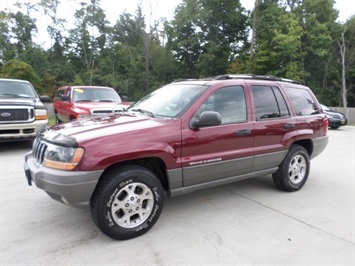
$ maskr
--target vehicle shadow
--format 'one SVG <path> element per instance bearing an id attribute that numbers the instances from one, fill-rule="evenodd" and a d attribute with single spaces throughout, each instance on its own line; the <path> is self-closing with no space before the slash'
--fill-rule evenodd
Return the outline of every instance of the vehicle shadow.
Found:
<path id="1" fill-rule="evenodd" d="M 24 140 L 22 141 L 16 141 L 0 142 L 0 152 L 12 151 L 16 150 L 17 151 L 26 149 L 27 150 L 32 148 L 33 140 Z"/>

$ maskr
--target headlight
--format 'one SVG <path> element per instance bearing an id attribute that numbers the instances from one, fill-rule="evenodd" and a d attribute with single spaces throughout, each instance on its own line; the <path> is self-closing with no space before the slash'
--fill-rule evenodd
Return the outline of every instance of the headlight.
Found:
<path id="1" fill-rule="evenodd" d="M 46 109 L 35 109 L 35 119 L 38 120 L 43 120 L 48 119 L 48 114 Z"/>
<path id="2" fill-rule="evenodd" d="M 84 118 L 91 116 L 87 114 L 79 114 L 78 116 L 77 114 L 77 119 L 81 119 Z"/>
<path id="3" fill-rule="evenodd" d="M 326 114 L 326 116 L 329 120 L 329 118 L 334 118 L 330 115 Z"/>
<path id="4" fill-rule="evenodd" d="M 44 157 L 43 165 L 47 167 L 56 169 L 65 170 L 73 170 L 77 165 L 80 161 L 84 154 L 84 149 L 79 147 L 79 148 L 66 147 L 49 144 Z"/>

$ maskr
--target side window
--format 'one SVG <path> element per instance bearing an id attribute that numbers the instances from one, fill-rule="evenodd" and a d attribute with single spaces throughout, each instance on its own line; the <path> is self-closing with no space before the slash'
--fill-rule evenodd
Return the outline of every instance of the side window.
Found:
<path id="1" fill-rule="evenodd" d="M 252 92 L 254 100 L 256 112 L 256 119 L 259 120 L 275 118 L 288 117 L 289 113 L 286 103 L 282 95 L 277 87 L 263 86 L 252 86 Z"/>
<path id="2" fill-rule="evenodd" d="M 280 91 L 278 87 L 272 87 L 276 98 L 280 114 L 281 117 L 289 117 L 290 115 L 287 105 L 283 96 Z"/>
<path id="3" fill-rule="evenodd" d="M 201 106 L 195 116 L 199 116 L 203 111 L 213 111 L 218 112 L 221 116 L 222 120 L 222 124 L 227 124 L 238 123 L 247 121 L 247 117 L 246 102 L 245 97 L 244 90 L 242 86 L 231 86 L 229 87 L 225 87 L 218 90 L 211 95 Z"/>
<path id="4" fill-rule="evenodd" d="M 317 107 L 310 92 L 305 89 L 286 87 L 285 89 L 296 112 L 297 117 L 298 116 L 303 116 L 319 114 L 320 112 Z"/>
<path id="5" fill-rule="evenodd" d="M 57 90 L 55 93 L 55 98 L 59 98 L 59 100 L 64 93 L 64 90 L 60 89 L 62 90 Z"/>

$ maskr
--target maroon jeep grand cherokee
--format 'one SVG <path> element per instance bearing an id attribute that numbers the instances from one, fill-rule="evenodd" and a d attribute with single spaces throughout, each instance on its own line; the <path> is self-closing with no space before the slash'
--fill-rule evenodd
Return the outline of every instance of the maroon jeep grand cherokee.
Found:
<path id="1" fill-rule="evenodd" d="M 311 90 L 293 81 L 267 76 L 241 75 L 223 75 L 208 80 L 184 81 L 172 83 L 153 92 L 121 113 L 101 117 L 94 117 L 57 125 L 41 131 L 33 144 L 33 151 L 26 155 L 24 168 L 30 186 L 33 182 L 55 199 L 66 204 L 79 206 L 90 205 L 93 219 L 100 230 L 111 238 L 122 240 L 139 236 L 148 231 L 158 219 L 163 207 L 164 193 L 170 196 L 180 195 L 197 190 L 258 176 L 272 175 L 276 187 L 285 191 L 296 191 L 302 188 L 309 176 L 310 159 L 318 155 L 326 148 L 328 141 L 327 131 L 328 122 Z"/>

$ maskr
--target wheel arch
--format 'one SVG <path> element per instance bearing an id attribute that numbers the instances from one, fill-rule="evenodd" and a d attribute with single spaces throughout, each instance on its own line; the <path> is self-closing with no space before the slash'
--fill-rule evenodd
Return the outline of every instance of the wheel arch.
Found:
<path id="1" fill-rule="evenodd" d="M 157 157 L 147 157 L 145 158 L 141 158 L 118 162 L 112 165 L 105 169 L 100 178 L 99 181 L 105 178 L 105 174 L 108 172 L 118 168 L 124 166 L 134 165 L 143 167 L 149 170 L 156 175 L 156 176 L 159 180 L 164 190 L 167 191 L 169 190 L 169 184 L 167 175 L 166 166 L 164 162 L 161 158 Z"/>
<path id="2" fill-rule="evenodd" d="M 309 139 L 302 139 L 304 140 L 299 140 L 293 143 L 292 145 L 296 144 L 297 145 L 301 146 L 306 149 L 310 157 L 312 155 L 313 151 L 313 142 Z"/>

